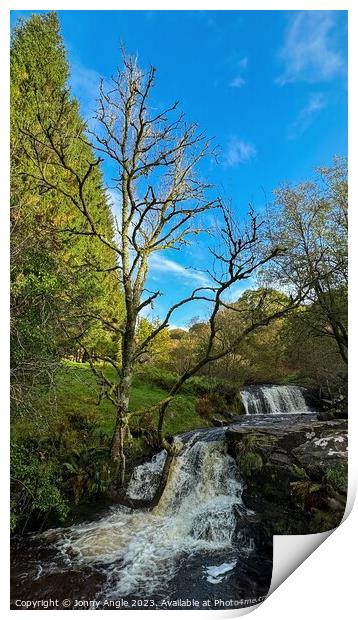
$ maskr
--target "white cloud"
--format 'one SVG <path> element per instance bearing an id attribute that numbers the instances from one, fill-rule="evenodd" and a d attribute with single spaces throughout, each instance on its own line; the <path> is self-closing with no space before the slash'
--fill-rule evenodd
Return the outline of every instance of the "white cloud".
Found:
<path id="1" fill-rule="evenodd" d="M 344 61 L 342 55 L 335 47 L 332 32 L 336 25 L 334 12 L 329 11 L 293 11 L 287 30 L 284 44 L 278 54 L 283 64 L 283 72 L 276 80 L 276 84 L 283 85 L 298 81 L 315 82 L 328 80 L 340 74 L 344 69 Z"/>
<path id="2" fill-rule="evenodd" d="M 257 285 L 255 278 L 251 277 L 243 281 L 236 283 L 229 288 L 226 292 L 223 297 L 225 303 L 230 304 L 235 303 L 241 296 L 246 290 L 254 289 Z"/>
<path id="3" fill-rule="evenodd" d="M 188 324 L 180 325 L 169 323 L 169 329 L 174 330 L 179 329 L 185 331 L 189 331 Z"/>
<path id="4" fill-rule="evenodd" d="M 121 196 L 119 191 L 111 188 L 112 189 L 107 189 L 107 194 L 111 204 L 112 210 L 115 216 L 119 217 L 121 213 Z"/>
<path id="5" fill-rule="evenodd" d="M 289 130 L 289 138 L 294 139 L 303 133 L 309 127 L 320 110 L 326 107 L 326 101 L 324 97 L 321 93 L 311 93 L 311 94 L 307 103 L 299 112 L 295 121 L 290 125 Z"/>
<path id="6" fill-rule="evenodd" d="M 243 86 L 246 82 L 244 78 L 241 76 L 242 72 L 246 70 L 248 65 L 248 57 L 244 57 L 239 60 L 238 65 L 241 71 L 240 72 L 235 78 L 233 78 L 229 84 L 229 86 L 239 88 Z"/>
<path id="7" fill-rule="evenodd" d="M 73 87 L 77 90 L 91 94 L 97 94 L 93 92 L 99 86 L 100 76 L 96 71 L 88 68 L 84 66 L 79 62 L 75 62 L 71 64 L 71 83 Z"/>
<path id="8" fill-rule="evenodd" d="M 247 143 L 237 137 L 232 137 L 229 141 L 227 150 L 224 157 L 224 162 L 226 166 L 230 167 L 234 167 L 240 164 L 245 163 L 249 161 L 256 156 L 257 151 L 254 145 L 250 143 Z"/>
<path id="9" fill-rule="evenodd" d="M 72 92 L 80 100 L 81 110 L 83 115 L 88 118 L 93 116 L 93 113 L 96 107 L 96 100 L 99 94 L 100 75 L 94 70 L 86 67 L 76 60 L 71 63 L 71 70 L 70 83 Z"/>
<path id="10" fill-rule="evenodd" d="M 238 76 L 232 80 L 229 85 L 229 86 L 238 88 L 242 87 L 245 83 L 245 81 L 242 77 Z"/>
<path id="11" fill-rule="evenodd" d="M 246 69 L 248 65 L 248 58 L 246 57 L 242 57 L 239 62 L 239 66 L 243 69 Z"/>
<path id="12" fill-rule="evenodd" d="M 193 283 L 199 286 L 210 286 L 210 281 L 207 276 L 203 273 L 190 268 L 186 268 L 171 259 L 165 258 L 162 254 L 154 253 L 151 257 L 150 262 L 150 266 L 153 273 L 161 273 L 179 278 L 186 283 Z"/>

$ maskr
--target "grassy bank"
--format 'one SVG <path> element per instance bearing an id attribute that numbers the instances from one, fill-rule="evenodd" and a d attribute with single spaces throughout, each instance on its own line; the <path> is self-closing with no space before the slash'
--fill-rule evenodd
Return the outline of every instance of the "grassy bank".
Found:
<path id="1" fill-rule="evenodd" d="M 109 460 L 109 448 L 115 422 L 114 406 L 107 399 L 100 399 L 98 385 L 89 365 L 64 361 L 54 378 L 54 384 L 47 389 L 37 387 L 27 411 L 21 415 L 14 415 L 12 426 L 12 522 L 14 531 L 40 528 L 65 522 L 76 513 L 79 507 L 107 496 L 111 483 L 111 472 Z M 199 377 L 190 381 L 171 403 L 166 415 L 165 433 L 169 436 L 197 428 L 211 425 L 215 412 L 226 410 L 223 398 L 226 388 L 217 389 L 206 379 Z M 141 369 L 134 378 L 130 402 L 130 410 L 145 410 L 158 402 L 165 396 L 176 378 L 170 373 L 151 368 Z M 127 442 L 126 449 L 129 468 L 141 458 L 147 458 L 153 451 L 158 449 L 156 431 L 157 419 L 155 414 L 132 419 L 131 426 L 132 439 Z M 102 367 L 108 378 L 115 379 L 113 367 Z M 233 389 L 228 387 L 227 395 L 229 400 Z M 213 409 L 212 400 L 217 404 Z"/>
<path id="2" fill-rule="evenodd" d="M 37 403 L 44 416 L 49 415 L 64 419 L 70 416 L 82 416 L 93 422 L 97 429 L 98 433 L 111 437 L 114 428 L 115 418 L 114 406 L 108 400 L 104 399 L 99 402 L 99 392 L 96 380 L 88 364 L 80 364 L 73 362 L 65 362 L 57 374 L 52 396 L 52 404 L 50 412 L 45 399 Z M 189 392 L 180 394 L 175 398 L 170 406 L 166 420 L 165 430 L 168 435 L 172 435 L 189 430 L 199 426 L 205 426 L 205 421 L 196 413 L 196 403 L 198 395 L 193 388 Z M 154 384 L 150 373 L 142 373 L 134 378 L 130 401 L 130 410 L 145 410 L 161 400 L 168 392 Z M 109 366 L 104 366 L 103 370 L 107 377 L 113 380 L 115 379 L 115 370 Z M 156 420 L 154 415 L 153 424 Z"/>

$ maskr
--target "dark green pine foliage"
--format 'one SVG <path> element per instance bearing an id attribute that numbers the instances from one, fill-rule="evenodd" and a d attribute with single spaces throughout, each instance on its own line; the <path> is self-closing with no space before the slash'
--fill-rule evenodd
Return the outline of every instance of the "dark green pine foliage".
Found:
<path id="1" fill-rule="evenodd" d="M 84 170 L 95 157 L 86 139 L 85 127 L 80 115 L 78 103 L 71 96 L 68 89 L 69 68 L 56 13 L 33 15 L 26 21 L 21 21 L 13 32 L 11 50 L 11 234 L 11 345 L 12 393 L 15 410 L 30 405 L 32 387 L 50 381 L 60 359 L 65 356 L 82 359 L 83 351 L 77 344 L 76 337 L 81 333 L 87 349 L 102 356 L 118 347 L 116 334 L 103 330 L 103 323 L 94 318 L 99 316 L 120 321 L 122 311 L 121 295 L 116 270 L 108 271 L 116 266 L 114 253 L 94 237 L 72 233 L 88 230 L 83 216 L 72 202 L 64 196 L 45 187 L 39 175 L 37 157 L 45 162 L 47 155 L 46 146 L 40 147 L 44 128 L 56 124 L 65 130 L 70 144 L 67 152 L 76 166 L 82 161 Z M 113 239 L 113 221 L 100 170 L 96 167 L 86 188 L 93 220 L 106 238 Z M 72 183 L 65 170 L 52 164 L 49 157 L 46 169 L 47 178 L 56 185 Z M 36 149 L 31 136 L 37 136 Z"/>

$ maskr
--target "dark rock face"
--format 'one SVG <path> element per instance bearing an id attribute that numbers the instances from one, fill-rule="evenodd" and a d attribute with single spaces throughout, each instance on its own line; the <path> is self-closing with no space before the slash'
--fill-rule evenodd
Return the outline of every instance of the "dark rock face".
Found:
<path id="1" fill-rule="evenodd" d="M 325 531 L 338 526 L 344 514 L 346 499 L 347 477 L 347 420 L 320 421 L 309 416 L 282 416 L 279 425 L 268 416 L 261 416 L 259 426 L 256 420 L 230 426 L 226 433 L 230 451 L 237 461 L 246 483 L 243 498 L 245 505 L 255 511 L 260 520 L 261 528 L 266 535 L 281 534 L 305 534 Z"/>
<path id="2" fill-rule="evenodd" d="M 336 419 L 348 419 L 348 404 L 347 383 L 345 385 L 344 393 L 340 393 L 339 395 L 334 398 L 331 397 L 327 398 L 321 398 L 321 403 L 320 412 L 318 415 L 318 419 L 323 421 L 327 420 Z"/>

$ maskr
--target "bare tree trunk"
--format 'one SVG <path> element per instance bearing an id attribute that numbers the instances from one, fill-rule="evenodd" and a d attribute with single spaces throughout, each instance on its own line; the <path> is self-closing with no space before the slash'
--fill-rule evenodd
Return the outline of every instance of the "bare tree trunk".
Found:
<path id="1" fill-rule="evenodd" d="M 114 464 L 116 473 L 116 477 L 121 487 L 124 485 L 126 468 L 126 460 L 124 448 L 126 436 L 128 428 L 129 418 L 128 412 L 129 408 L 129 402 L 133 373 L 133 349 L 135 338 L 135 318 L 131 317 L 127 320 L 127 325 L 123 341 L 122 354 L 122 366 L 117 389 L 117 408 L 116 421 L 114 431 L 112 438 L 111 453 L 111 459 Z"/>
<path id="2" fill-rule="evenodd" d="M 115 429 L 112 440 L 111 457 L 115 467 L 115 474 L 116 480 L 120 483 L 120 487 L 124 486 L 126 466 L 126 459 L 124 449 L 124 445 L 127 428 L 123 418 L 123 412 L 119 410 L 117 414 Z"/>

